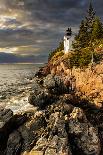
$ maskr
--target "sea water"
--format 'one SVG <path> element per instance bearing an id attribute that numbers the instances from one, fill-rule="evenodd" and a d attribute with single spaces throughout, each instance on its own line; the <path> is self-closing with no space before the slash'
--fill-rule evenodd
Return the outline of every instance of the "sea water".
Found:
<path id="1" fill-rule="evenodd" d="M 0 64 L 0 105 L 1 107 L 4 103 L 7 108 L 11 108 L 14 112 L 19 110 L 20 109 L 28 107 L 28 102 L 27 97 L 28 99 L 28 93 L 33 84 L 32 85 L 30 78 L 31 80 L 34 76 L 36 72 L 42 65 L 43 64 Z"/>

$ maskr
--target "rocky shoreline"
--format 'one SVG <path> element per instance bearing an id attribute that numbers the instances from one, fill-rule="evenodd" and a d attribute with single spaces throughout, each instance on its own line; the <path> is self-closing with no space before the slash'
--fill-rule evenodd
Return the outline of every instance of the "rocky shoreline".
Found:
<path id="1" fill-rule="evenodd" d="M 103 123 L 102 125 L 103 112 L 102 108 L 98 108 L 92 105 L 88 99 L 81 98 L 77 93 L 74 87 L 72 87 L 71 82 L 62 76 L 56 74 L 52 74 L 42 75 L 39 70 L 36 76 L 32 81 L 30 95 L 25 92 L 25 96 L 27 94 L 28 102 L 31 106 L 30 110 L 27 106 L 26 110 L 22 111 L 18 113 L 13 113 L 9 107 L 3 108 L 0 109 L 0 155 L 78 155 L 102 155 L 103 153 L 102 147 L 103 141 Z"/>
<path id="2" fill-rule="evenodd" d="M 6 85 L 6 89 L 2 91 L 2 88 L 0 91 L 1 96 L 0 97 L 0 108 L 4 108 L 9 109 L 9 108 L 14 112 L 12 113 L 16 113 L 17 114 L 23 112 L 21 111 L 26 111 L 26 109 L 31 108 L 32 108 L 34 107 L 30 105 L 28 101 L 28 98 L 30 94 L 30 91 L 31 93 L 34 86 L 35 88 L 35 81 L 36 83 L 35 79 L 34 74 L 28 77 L 24 78 L 24 80 L 21 80 L 23 79 L 16 81 L 18 82 L 12 85 Z"/>

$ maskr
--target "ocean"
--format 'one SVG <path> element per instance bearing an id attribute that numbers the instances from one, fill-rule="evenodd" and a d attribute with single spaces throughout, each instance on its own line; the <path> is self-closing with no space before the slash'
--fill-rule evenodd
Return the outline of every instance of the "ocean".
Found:
<path id="1" fill-rule="evenodd" d="M 8 85 L 10 85 L 20 82 L 21 79 L 24 78 L 29 77 L 34 74 L 35 74 L 35 72 L 38 68 L 40 65 L 38 64 L 0 64 L 0 89 Z"/>
<path id="2" fill-rule="evenodd" d="M 25 109 L 27 104 L 28 106 L 27 96 L 28 98 L 29 93 L 34 82 L 33 83 L 31 79 L 33 79 L 36 72 L 39 68 L 40 67 L 44 65 L 42 64 L 0 64 L 0 106 L 4 106 L 13 110 L 14 111 L 19 109 L 25 106 Z"/>

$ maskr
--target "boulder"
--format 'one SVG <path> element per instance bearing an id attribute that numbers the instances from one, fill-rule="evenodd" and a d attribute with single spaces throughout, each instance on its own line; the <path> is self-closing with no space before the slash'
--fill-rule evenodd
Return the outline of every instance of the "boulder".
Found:
<path id="1" fill-rule="evenodd" d="M 92 126 L 93 125 L 89 123 L 82 109 L 78 108 L 79 107 L 74 107 L 74 108 L 71 114 L 70 113 L 69 122 L 69 131 L 68 131 L 72 138 L 73 143 L 81 150 L 82 150 L 82 154 L 84 153 L 86 155 L 99 155 L 100 153 L 101 148 L 100 146 L 100 142 L 98 134 L 98 130 Z"/>
<path id="2" fill-rule="evenodd" d="M 48 90 L 42 90 L 42 88 L 39 92 L 39 90 L 35 92 L 37 93 L 32 92 L 34 93 L 31 93 L 28 100 L 30 104 L 40 108 L 41 109 L 43 109 L 48 105 L 54 102 L 57 98 L 56 96 L 49 93 Z"/>
<path id="3" fill-rule="evenodd" d="M 1 123 L 0 128 L 1 126 L 0 131 L 0 152 L 4 152 L 4 151 L 6 148 L 9 135 L 15 130 L 17 130 L 19 127 L 20 126 L 27 120 L 27 118 L 26 114 L 20 115 L 13 115 L 13 112 L 9 109 L 1 109 L 0 114 L 0 119 Z"/>
<path id="4" fill-rule="evenodd" d="M 39 78 L 46 76 L 49 74 L 50 74 L 50 69 L 49 65 L 47 65 L 45 66 L 40 68 L 39 71 L 36 72 L 35 76 Z"/>
<path id="5" fill-rule="evenodd" d="M 13 113 L 11 109 L 1 109 L 0 112 L 0 123 L 1 122 L 2 122 L 2 123 L 1 123 L 0 124 L 1 126 L 1 124 L 4 123 L 4 124 L 10 120 L 13 115 Z M 1 128 L 2 127 L 0 127 L 0 128 Z"/>
<path id="6" fill-rule="evenodd" d="M 44 78 L 43 85 L 45 87 L 48 89 L 50 89 L 55 88 L 56 84 L 56 82 L 54 76 L 51 74 L 48 75 Z"/>
<path id="7" fill-rule="evenodd" d="M 44 133 L 39 139 L 36 143 L 36 144 L 32 150 L 35 151 L 43 151 L 43 154 L 46 155 L 72 155 L 68 140 L 68 137 L 65 126 L 65 120 L 61 112 L 59 113 L 60 112 L 56 112 L 51 114 L 48 120 L 48 124 L 46 130 L 45 129 Z"/>
<path id="8" fill-rule="evenodd" d="M 44 114 L 45 116 L 45 110 L 44 112 L 38 111 L 36 112 L 32 115 L 31 116 L 27 122 L 26 121 L 25 125 L 20 126 L 18 129 L 19 132 L 23 140 L 22 147 L 22 152 L 29 151 L 32 149 L 37 141 L 44 132 L 47 125 L 47 124 Z"/>
<path id="9" fill-rule="evenodd" d="M 64 83 L 60 76 L 55 75 L 55 76 L 51 74 L 47 75 L 44 79 L 44 81 L 43 85 L 46 89 L 50 90 L 50 93 L 58 95 L 63 94 L 67 92 L 68 92 L 68 90 L 66 86 L 65 84 L 64 86 Z"/>
<path id="10" fill-rule="evenodd" d="M 8 125 L 10 121 L 13 116 L 13 114 L 12 110 L 8 109 L 0 109 L 0 154 L 6 147 L 6 146 L 8 135 L 8 130 L 7 123 Z"/>
<path id="11" fill-rule="evenodd" d="M 13 133 L 9 135 L 8 141 L 7 144 L 6 155 L 16 155 L 20 154 L 21 149 L 22 145 L 22 138 L 19 132 L 18 131 L 14 131 Z"/>
<path id="12" fill-rule="evenodd" d="M 37 80 L 37 83 L 33 89 L 32 93 L 30 95 L 28 101 L 29 99 L 29 103 L 35 106 L 40 108 L 41 109 L 45 108 L 48 105 L 56 101 L 57 99 L 58 101 L 59 95 L 63 94 L 68 93 L 68 87 L 67 89 L 66 85 L 64 85 L 63 81 L 60 76 L 55 75 L 54 77 L 52 74 L 50 74 L 48 75 L 43 79 L 41 79 Z"/>

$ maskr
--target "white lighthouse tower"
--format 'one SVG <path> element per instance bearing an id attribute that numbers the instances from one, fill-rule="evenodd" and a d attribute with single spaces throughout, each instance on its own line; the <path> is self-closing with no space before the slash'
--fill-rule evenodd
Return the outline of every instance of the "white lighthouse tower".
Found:
<path id="1" fill-rule="evenodd" d="M 64 36 L 64 52 L 65 54 L 70 53 L 68 52 L 72 50 L 72 45 L 73 41 L 71 28 L 69 28 L 66 30 L 66 34 Z"/>

